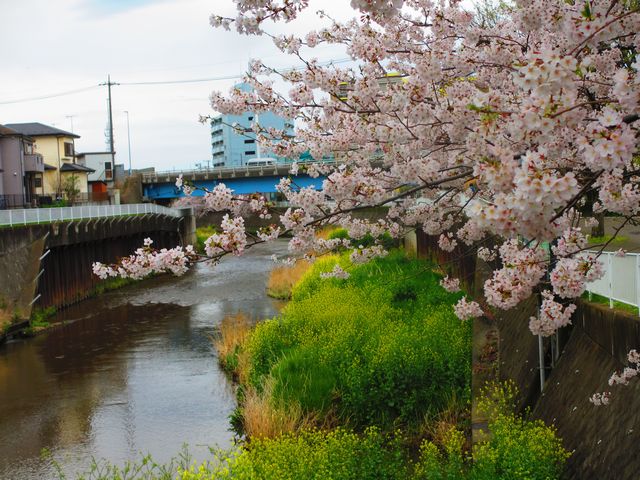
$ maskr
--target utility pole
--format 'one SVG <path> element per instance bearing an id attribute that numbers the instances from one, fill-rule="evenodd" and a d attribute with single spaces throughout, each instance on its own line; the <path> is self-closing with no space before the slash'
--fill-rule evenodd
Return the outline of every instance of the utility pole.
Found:
<path id="1" fill-rule="evenodd" d="M 128 147 L 129 167 L 129 176 L 131 176 L 132 171 L 131 156 L 131 152 L 130 131 L 129 114 L 128 110 L 123 112 L 126 114 L 127 120 L 127 131 Z M 115 170 L 115 165 L 114 167 L 114 172 Z"/>
<path id="2" fill-rule="evenodd" d="M 108 81 L 105 83 L 99 84 L 108 86 L 108 105 L 109 127 L 109 134 L 110 150 L 112 162 L 113 173 L 113 178 L 115 181 L 115 168 L 114 145 L 113 126 L 112 111 L 112 107 L 111 86 L 120 84 L 110 81 L 110 75 L 108 75 Z"/>

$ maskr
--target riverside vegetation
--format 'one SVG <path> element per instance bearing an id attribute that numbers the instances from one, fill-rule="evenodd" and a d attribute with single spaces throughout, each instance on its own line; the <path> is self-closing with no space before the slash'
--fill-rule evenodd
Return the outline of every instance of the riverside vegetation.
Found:
<path id="1" fill-rule="evenodd" d="M 323 257 L 310 265 L 291 290 L 291 300 L 278 317 L 256 324 L 242 314 L 226 317 L 214 342 L 220 362 L 238 383 L 239 406 L 232 418 L 233 427 L 246 438 L 231 451 L 213 450 L 211 460 L 200 465 L 191 464 L 186 454 L 167 465 L 156 465 L 149 457 L 121 468 L 97 461 L 81 479 L 171 479 L 193 480 L 218 479 L 345 479 L 459 480 L 522 479 L 559 479 L 567 456 L 553 428 L 514 413 L 513 400 L 516 393 L 511 385 L 495 385 L 486 390 L 480 403 L 489 420 L 489 440 L 470 447 L 471 355 L 471 323 L 458 321 L 451 307 L 461 295 L 446 292 L 439 284 L 441 276 L 422 261 L 407 258 L 403 252 L 395 249 L 387 256 L 363 265 L 353 265 L 346 253 Z M 348 279 L 322 278 L 320 274 L 332 270 L 336 263 L 351 274 Z"/>

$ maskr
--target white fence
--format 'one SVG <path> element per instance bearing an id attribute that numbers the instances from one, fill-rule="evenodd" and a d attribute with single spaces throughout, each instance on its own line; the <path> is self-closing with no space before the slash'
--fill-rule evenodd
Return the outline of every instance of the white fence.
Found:
<path id="1" fill-rule="evenodd" d="M 17 209 L 11 210 L 0 210 L 0 226 L 9 226 L 44 223 L 105 217 L 147 214 L 161 214 L 175 217 L 179 215 L 177 210 L 153 204 L 147 203 L 143 204 L 109 205 L 92 205 L 68 207 L 46 208 Z"/>
<path id="2" fill-rule="evenodd" d="M 609 298 L 610 307 L 613 308 L 613 302 L 616 301 L 633 306 L 638 307 L 640 316 L 640 254 L 632 253 L 628 253 L 622 257 L 616 256 L 614 252 L 603 252 L 598 259 L 603 263 L 605 273 L 602 278 L 593 282 L 587 284 L 587 292 L 594 293 Z M 598 253 L 589 251 L 585 253 Z"/>

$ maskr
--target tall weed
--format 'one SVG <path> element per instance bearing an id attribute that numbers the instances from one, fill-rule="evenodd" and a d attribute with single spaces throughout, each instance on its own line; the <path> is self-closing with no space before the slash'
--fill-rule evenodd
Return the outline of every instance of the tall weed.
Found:
<path id="1" fill-rule="evenodd" d="M 267 284 L 267 294 L 271 297 L 281 299 L 287 299 L 291 298 L 293 288 L 300 280 L 311 266 L 310 262 L 303 260 L 299 260 L 292 266 L 281 266 L 273 268 L 270 273 Z"/>
<path id="2" fill-rule="evenodd" d="M 221 322 L 219 328 L 218 334 L 211 339 L 218 354 L 219 361 L 224 368 L 229 371 L 239 373 L 239 368 L 240 364 L 239 359 L 241 345 L 245 342 L 249 334 L 251 327 L 251 323 L 246 314 L 239 312 L 232 315 L 226 315 Z"/>

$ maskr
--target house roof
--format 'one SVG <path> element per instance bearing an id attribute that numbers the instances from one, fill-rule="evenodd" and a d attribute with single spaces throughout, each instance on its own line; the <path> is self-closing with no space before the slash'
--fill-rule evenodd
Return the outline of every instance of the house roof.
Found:
<path id="1" fill-rule="evenodd" d="M 109 151 L 101 151 L 99 152 L 90 152 L 76 153 L 76 157 L 80 157 L 88 155 L 111 155 L 111 152 Z"/>
<path id="2" fill-rule="evenodd" d="M 44 169 L 47 170 L 56 170 L 56 167 L 48 164 L 46 163 L 44 163 Z"/>
<path id="3" fill-rule="evenodd" d="M 83 165 L 72 163 L 65 163 L 61 166 L 60 171 L 63 172 L 85 172 L 90 173 L 95 172 L 95 170 L 91 168 L 87 167 Z"/>
<path id="4" fill-rule="evenodd" d="M 20 133 L 12 129 L 2 125 L 0 125 L 0 135 L 20 135 Z"/>
<path id="5" fill-rule="evenodd" d="M 46 125 L 36 122 L 29 123 L 24 123 L 6 124 L 5 126 L 21 134 L 33 137 L 42 136 L 65 136 L 75 138 L 80 138 L 80 136 L 70 132 Z"/>

